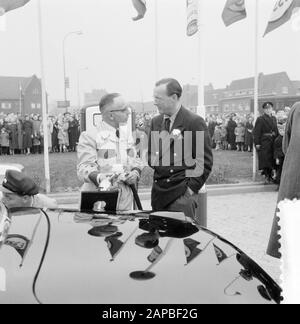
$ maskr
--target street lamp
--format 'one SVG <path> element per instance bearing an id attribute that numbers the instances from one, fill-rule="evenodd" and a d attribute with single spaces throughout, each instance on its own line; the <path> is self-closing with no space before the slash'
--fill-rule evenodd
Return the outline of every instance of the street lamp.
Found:
<path id="1" fill-rule="evenodd" d="M 66 34 L 63 40 L 63 64 L 64 82 L 64 100 L 66 105 L 67 99 L 67 86 L 66 69 L 66 59 L 65 50 L 67 38 L 72 35 L 78 35 L 78 36 L 83 34 L 83 32 L 81 31 L 75 31 L 71 32 L 68 32 L 70 33 Z"/>
<path id="2" fill-rule="evenodd" d="M 85 71 L 88 70 L 88 67 L 84 67 L 86 68 L 82 68 L 77 71 L 77 84 L 78 100 L 78 107 L 80 110 L 81 105 L 80 94 L 80 73 L 81 71 Z"/>

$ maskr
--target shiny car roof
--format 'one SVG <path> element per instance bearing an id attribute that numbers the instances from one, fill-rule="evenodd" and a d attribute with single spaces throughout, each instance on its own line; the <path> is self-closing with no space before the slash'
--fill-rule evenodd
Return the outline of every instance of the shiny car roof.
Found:
<path id="1" fill-rule="evenodd" d="M 51 227 L 48 248 L 35 285 L 36 299 L 32 290 L 33 283 L 39 267 L 47 239 L 48 228 L 46 216 L 38 210 L 10 211 L 12 225 L 9 232 L 10 238 L 0 251 L 0 267 L 6 271 L 6 292 L 0 292 L 0 304 L 39 303 L 59 304 L 63 303 L 72 304 L 191 304 L 257 304 L 280 303 L 280 288 L 264 271 L 241 251 L 229 242 L 209 230 L 201 228 L 190 222 L 180 213 L 166 213 L 125 215 L 84 214 L 77 212 L 48 212 Z M 18 236 L 24 237 L 31 241 L 28 245 L 22 267 L 20 267 L 21 255 L 16 251 Z"/>

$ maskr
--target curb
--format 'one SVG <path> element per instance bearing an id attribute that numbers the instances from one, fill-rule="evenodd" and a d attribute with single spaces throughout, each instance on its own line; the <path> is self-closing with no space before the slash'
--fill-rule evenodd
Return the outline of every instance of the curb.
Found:
<path id="1" fill-rule="evenodd" d="M 241 194 L 258 193 L 273 192 L 277 192 L 277 185 L 265 185 L 262 183 L 252 184 L 254 183 L 245 183 L 243 184 L 239 184 L 217 185 L 211 185 L 207 186 L 208 196 L 212 197 L 213 196 L 221 196 Z M 80 192 L 74 192 L 72 193 L 59 193 L 49 194 L 48 196 L 57 200 L 58 204 L 74 204 L 79 203 L 80 197 Z M 151 199 L 151 189 L 141 189 L 139 195 L 141 200 L 147 200 Z"/>

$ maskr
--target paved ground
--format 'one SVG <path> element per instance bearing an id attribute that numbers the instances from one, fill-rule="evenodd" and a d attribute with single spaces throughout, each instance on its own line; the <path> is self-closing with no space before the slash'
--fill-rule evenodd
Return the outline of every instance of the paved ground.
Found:
<path id="1" fill-rule="evenodd" d="M 269 192 L 265 193 L 255 193 L 235 195 L 208 197 L 208 228 L 227 239 L 237 246 L 256 261 L 260 265 L 277 281 L 279 281 L 280 275 L 280 262 L 273 258 L 267 256 L 265 252 L 267 248 L 270 233 L 276 204 L 277 196 L 277 192 Z M 150 209 L 150 201 L 142 201 L 144 209 Z"/>

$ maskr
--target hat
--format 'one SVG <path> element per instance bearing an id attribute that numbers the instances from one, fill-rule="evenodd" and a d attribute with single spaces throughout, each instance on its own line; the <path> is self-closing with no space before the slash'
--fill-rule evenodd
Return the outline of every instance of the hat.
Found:
<path id="1" fill-rule="evenodd" d="M 21 196 L 27 196 L 25 195 L 32 196 L 37 195 L 39 192 L 39 188 L 33 180 L 22 173 L 18 171 L 12 170 L 7 170 L 5 176 L 3 180 L 2 185 L 0 185 L 0 191 L 8 193 L 15 193 Z"/>
<path id="2" fill-rule="evenodd" d="M 275 107 L 274 106 L 272 102 L 265 102 L 262 107 L 263 109 L 267 109 Z"/>

